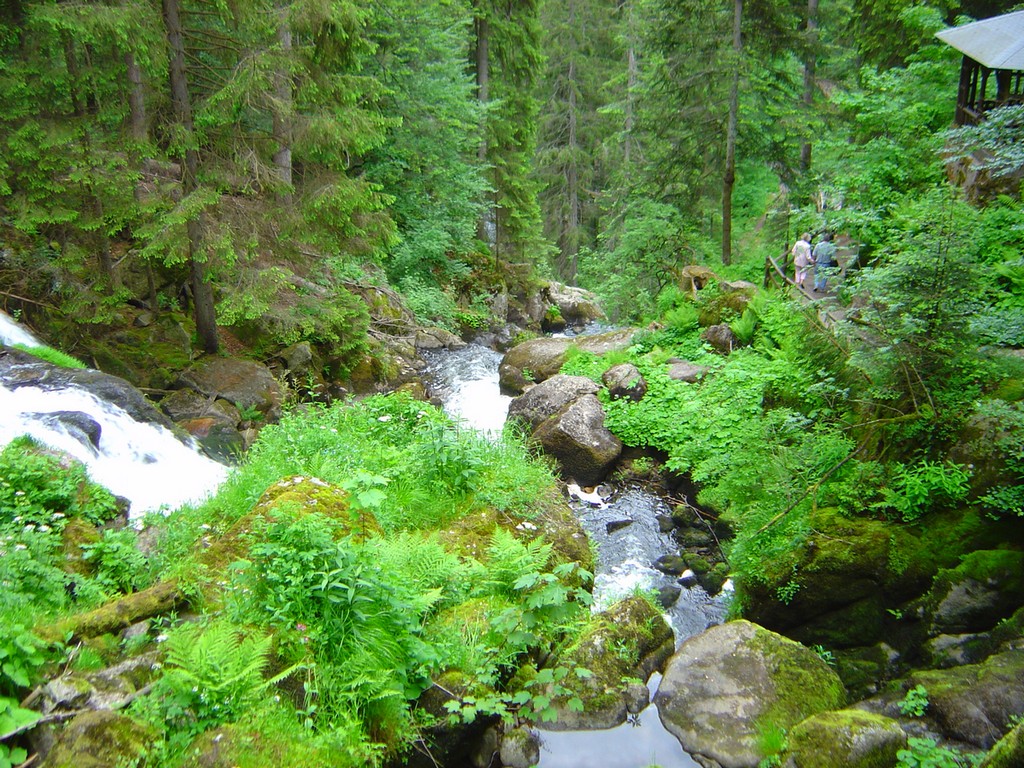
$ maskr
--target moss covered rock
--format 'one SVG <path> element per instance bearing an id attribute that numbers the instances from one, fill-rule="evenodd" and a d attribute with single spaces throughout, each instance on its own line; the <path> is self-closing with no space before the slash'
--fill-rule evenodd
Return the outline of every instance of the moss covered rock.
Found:
<path id="1" fill-rule="evenodd" d="M 61 567 L 66 573 L 84 576 L 92 576 L 95 570 L 94 564 L 86 560 L 84 547 L 100 541 L 101 535 L 96 526 L 79 517 L 69 519 L 61 533 L 61 544 L 64 557 Z"/>
<path id="2" fill-rule="evenodd" d="M 354 508 L 351 504 L 349 492 L 315 477 L 293 476 L 280 480 L 268 488 L 252 510 L 258 514 L 264 514 L 284 507 L 295 513 L 323 515 L 341 526 L 339 533 L 349 533 L 361 539 L 382 534 L 382 528 L 373 513 L 367 510 Z"/>
<path id="3" fill-rule="evenodd" d="M 1024 604 L 1024 552 L 1005 550 L 983 550 L 969 553 L 956 568 L 943 570 L 938 573 L 928 596 L 928 605 L 931 618 L 931 634 L 960 634 L 990 630 L 999 621 L 1009 616 Z"/>
<path id="4" fill-rule="evenodd" d="M 820 508 L 809 514 L 807 527 L 822 534 L 810 536 L 786 556 L 765 564 L 759 579 L 739 579 L 737 587 L 745 608 L 744 617 L 810 645 L 820 643 L 834 649 L 872 645 L 883 640 L 903 649 L 917 646 L 927 638 L 927 625 L 912 627 L 906 621 L 901 623 L 889 610 L 902 608 L 908 602 L 925 594 L 940 569 L 957 567 L 963 554 L 977 549 L 994 549 L 1002 541 L 1015 540 L 1015 523 L 984 520 L 975 510 L 967 509 L 931 516 L 925 526 L 896 526 L 878 519 L 845 517 L 832 508 Z M 791 581 L 800 587 L 786 603 L 778 597 Z"/>
<path id="5" fill-rule="evenodd" d="M 594 569 L 594 557 L 586 534 L 579 521 L 562 498 L 553 494 L 548 498 L 538 500 L 539 506 L 538 513 L 528 519 L 513 517 L 489 507 L 478 508 L 466 514 L 441 531 L 440 535 L 447 548 L 467 557 L 482 558 L 485 554 L 496 527 L 505 528 L 521 540 L 528 541 L 541 537 L 551 545 L 556 559 L 551 566 L 572 561 L 591 573 Z"/>
<path id="6" fill-rule="evenodd" d="M 623 679 L 645 680 L 655 671 L 661 668 L 674 649 L 674 635 L 658 609 L 642 597 L 631 596 L 592 617 L 589 625 L 572 647 L 560 655 L 558 664 L 571 668 L 583 667 L 593 674 L 585 679 L 570 675 L 562 682 L 583 701 L 583 712 L 575 712 L 568 709 L 563 701 L 556 700 L 558 716 L 556 722 L 544 724 L 548 730 L 573 730 L 583 728 L 610 728 L 625 721 L 633 692 Z"/>
<path id="7" fill-rule="evenodd" d="M 1013 717 L 1024 711 L 1024 650 L 1012 650 L 992 656 L 981 664 L 968 665 L 946 670 L 932 670 L 913 672 L 907 679 L 907 686 L 923 685 L 928 696 L 928 713 L 941 728 L 945 737 L 986 749 L 991 748 L 1013 725 Z"/>
<path id="8" fill-rule="evenodd" d="M 1018 725 L 997 743 L 981 763 L 979 768 L 1017 768 L 1024 765 L 1024 723 Z"/>
<path id="9" fill-rule="evenodd" d="M 846 709 L 815 714 L 794 726 L 789 733 L 788 764 L 798 768 L 891 768 L 896 765 L 898 751 L 906 747 L 907 737 L 898 722 L 884 716 L 854 709 Z"/>
<path id="10" fill-rule="evenodd" d="M 152 729 L 128 717 L 109 710 L 98 710 L 84 713 L 73 718 L 59 735 L 55 745 L 44 764 L 48 768 L 109 768 L 120 765 L 134 765 L 156 739 L 156 734 Z"/>
<path id="11" fill-rule="evenodd" d="M 763 757 L 758 736 L 769 729 L 788 729 L 810 715 L 840 707 L 845 703 L 845 691 L 836 673 L 812 651 L 799 644 L 747 621 L 736 621 L 711 628 L 685 642 L 671 659 L 654 700 L 663 724 L 680 742 L 685 751 L 717 761 L 724 768 L 754 768 Z"/>

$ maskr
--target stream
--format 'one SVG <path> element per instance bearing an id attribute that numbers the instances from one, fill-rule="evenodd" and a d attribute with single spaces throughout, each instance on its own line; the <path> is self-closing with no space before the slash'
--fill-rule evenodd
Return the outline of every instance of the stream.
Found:
<path id="1" fill-rule="evenodd" d="M 45 390 L 0 380 L 0 449 L 22 433 L 83 461 L 91 478 L 129 501 L 130 518 L 201 501 L 219 486 L 230 471 L 160 426 L 137 421 L 117 406 L 75 386 Z M 651 567 L 660 556 L 678 552 L 670 536 L 660 532 L 658 517 L 671 511 L 663 499 L 639 486 L 618 487 L 603 485 L 594 494 L 579 490 L 569 501 L 598 550 L 594 589 L 595 611 L 638 589 L 676 588 L 676 579 Z M 655 706 L 650 706 L 621 725 L 608 730 L 542 731 L 541 768 L 644 768 L 655 764 L 664 768 L 694 768 L 697 764 L 662 726 Z M 458 351 L 433 353 L 428 359 L 433 393 L 440 399 L 446 412 L 462 424 L 492 437 L 499 436 L 512 398 L 500 394 L 497 374 L 502 355 L 476 343 Z M 664 614 L 675 632 L 676 645 L 724 619 L 725 596 L 710 597 L 701 587 L 681 588 L 679 598 Z M 38 346 L 41 342 L 0 311 L 0 345 Z M 96 446 L 62 416 L 69 413 L 95 422 L 100 431 Z M 653 697 L 661 676 L 656 675 L 647 683 Z"/>
<path id="2" fill-rule="evenodd" d="M 135 520 L 147 513 L 176 508 L 187 503 L 197 503 L 216 490 L 226 477 L 229 469 L 200 453 L 195 446 L 184 443 L 163 426 L 137 421 L 119 407 L 75 386 L 44 390 L 34 386 L 18 386 L 0 380 L 0 449 L 19 436 L 27 434 L 40 443 L 73 456 L 84 464 L 91 479 L 129 501 L 129 517 Z M 0 311 L 0 345 L 38 346 L 42 343 L 7 315 Z M 96 447 L 72 426 L 76 420 L 84 420 L 99 426 L 99 438 Z M 68 420 L 69 413 L 77 418 Z"/>
<path id="3" fill-rule="evenodd" d="M 595 493 L 580 492 L 569 500 L 586 531 L 598 549 L 594 588 L 594 610 L 599 610 L 638 589 L 655 589 L 677 586 L 677 580 L 651 567 L 661 555 L 677 554 L 678 548 L 669 535 L 661 533 L 657 516 L 671 512 L 663 499 L 639 486 L 617 487 L 605 484 Z M 653 704 L 617 727 L 603 730 L 541 731 L 541 768 L 645 768 L 654 764 L 666 768 L 692 768 L 698 765 L 663 726 Z M 493 436 L 500 434 L 511 398 L 500 394 L 498 375 L 501 354 L 475 343 L 459 350 L 432 354 L 427 374 L 433 377 L 433 393 L 440 399 L 446 412 L 465 425 Z M 682 588 L 678 600 L 664 614 L 674 631 L 676 647 L 688 638 L 724 620 L 726 596 L 710 597 L 700 586 Z M 656 674 L 647 683 L 653 697 L 661 677 Z"/>

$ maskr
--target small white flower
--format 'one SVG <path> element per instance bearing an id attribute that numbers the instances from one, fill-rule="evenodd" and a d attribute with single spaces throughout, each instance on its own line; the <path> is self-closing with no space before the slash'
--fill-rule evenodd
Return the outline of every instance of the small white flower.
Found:
<path id="1" fill-rule="evenodd" d="M 211 528 L 212 527 L 208 524 L 204 523 L 198 527 L 202 530 L 210 530 Z"/>
<path id="2" fill-rule="evenodd" d="M 168 635 L 166 634 L 160 634 L 155 638 L 155 642 L 160 643 L 164 642 L 168 639 Z"/>
<path id="3" fill-rule="evenodd" d="M 14 546 L 15 551 L 22 551 L 27 550 L 27 546 L 23 544 L 19 543 Z"/>
<path id="4" fill-rule="evenodd" d="M 386 414 L 379 417 L 378 416 L 378 421 L 381 422 L 389 422 L 392 418 L 390 414 Z"/>

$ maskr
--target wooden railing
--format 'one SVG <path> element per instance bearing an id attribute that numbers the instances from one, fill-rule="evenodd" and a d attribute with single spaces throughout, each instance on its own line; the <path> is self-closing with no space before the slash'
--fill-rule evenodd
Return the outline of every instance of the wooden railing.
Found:
<path id="1" fill-rule="evenodd" d="M 766 258 L 763 286 L 766 288 L 770 287 L 783 288 L 787 286 L 796 286 L 795 280 L 787 275 L 786 267 L 788 266 L 787 261 L 788 252 L 783 252 L 781 256 L 783 264 L 780 266 L 777 260 L 769 254 Z"/>

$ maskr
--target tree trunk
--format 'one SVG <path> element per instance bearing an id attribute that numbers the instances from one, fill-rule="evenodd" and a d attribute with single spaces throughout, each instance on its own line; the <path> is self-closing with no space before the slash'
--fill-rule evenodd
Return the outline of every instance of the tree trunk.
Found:
<path id="1" fill-rule="evenodd" d="M 479 14 L 475 21 L 475 34 L 476 38 L 475 59 L 477 98 L 482 105 L 486 105 L 489 100 L 489 82 L 490 78 L 489 59 L 489 27 L 487 19 L 483 16 L 485 9 L 478 8 Z M 480 217 L 477 227 L 477 236 L 480 241 L 496 246 L 494 239 L 490 234 L 488 224 L 494 219 L 493 204 L 488 204 Z M 478 148 L 478 159 L 481 168 L 486 167 L 488 150 L 487 131 L 487 120 L 485 116 L 481 128 L 480 144 Z"/>
<path id="2" fill-rule="evenodd" d="M 64 51 L 65 66 L 68 73 L 69 95 L 72 104 L 73 114 L 77 117 L 83 116 L 85 112 L 79 93 L 78 87 L 81 80 L 81 75 L 75 50 L 74 41 L 66 31 L 62 36 Z"/>
<path id="3" fill-rule="evenodd" d="M 273 156 L 273 161 L 282 189 L 278 197 L 282 205 L 290 207 L 293 200 L 292 151 L 291 115 L 293 106 L 292 85 L 291 76 L 286 66 L 292 50 L 292 33 L 286 19 L 282 18 L 276 31 L 283 61 L 274 74 L 274 106 L 272 112 L 272 138 L 277 148 Z M 278 9 L 283 16 L 284 9 Z"/>
<path id="4" fill-rule="evenodd" d="M 733 38 L 734 68 L 729 100 L 729 111 L 727 131 L 726 158 L 723 188 L 722 207 L 723 222 L 722 229 L 722 261 L 725 266 L 731 264 L 731 219 L 732 195 L 735 178 L 735 160 L 738 119 L 738 93 L 742 55 L 741 25 L 743 6 L 742 0 L 734 0 Z"/>
<path id="5" fill-rule="evenodd" d="M 636 34 L 634 26 L 633 3 L 629 2 L 626 8 L 627 17 L 626 26 L 628 40 L 627 57 L 627 88 L 626 92 L 624 130 L 625 134 L 624 161 L 625 168 L 629 171 L 632 159 L 632 152 L 635 104 L 635 93 L 639 78 L 639 70 L 636 53 Z"/>
<path id="6" fill-rule="evenodd" d="M 132 52 L 124 53 L 124 59 L 129 87 L 128 93 L 129 115 L 129 134 L 134 141 L 141 142 L 146 141 L 147 135 L 144 94 L 141 70 Z"/>
<path id="7" fill-rule="evenodd" d="M 111 247 L 104 220 L 104 209 L 100 197 L 93 192 L 93 203 L 94 213 L 99 224 L 97 229 L 98 241 L 98 256 L 101 274 L 107 279 L 109 287 L 115 288 L 120 284 L 113 267 Z"/>
<path id="8" fill-rule="evenodd" d="M 161 615 L 187 603 L 187 599 L 175 581 L 163 581 L 139 592 L 126 595 L 91 611 L 74 615 L 52 624 L 36 626 L 33 630 L 42 638 L 63 641 L 70 635 L 72 639 L 84 639 L 120 631 L 143 619 Z"/>
<path id="9" fill-rule="evenodd" d="M 806 29 L 807 33 L 807 51 L 804 63 L 803 98 L 805 126 L 810 125 L 813 112 L 813 101 L 815 82 L 817 34 L 817 20 L 818 0 L 808 0 Z M 810 136 L 801 146 L 800 159 L 800 168 L 802 172 L 808 171 L 811 164 L 812 144 Z"/>
<path id="10" fill-rule="evenodd" d="M 179 0 L 162 0 L 163 15 L 169 47 L 169 73 L 172 105 L 178 122 L 187 136 L 189 144 L 185 152 L 182 177 L 183 193 L 186 197 L 197 190 L 198 153 L 193 144 L 193 126 L 189 94 L 184 61 L 184 43 L 179 11 Z M 197 332 L 204 351 L 211 354 L 216 353 L 219 349 L 212 287 L 206 278 L 206 271 L 202 251 L 203 232 L 200 214 L 196 214 L 186 224 L 189 246 L 190 278 L 194 304 L 194 316 Z"/>
<path id="11" fill-rule="evenodd" d="M 569 210 L 565 236 L 565 250 L 568 268 L 567 280 L 571 284 L 575 282 L 578 266 L 578 254 L 579 250 L 581 217 L 579 189 L 577 120 L 577 98 L 575 58 L 570 58 L 568 75 L 569 85 L 568 143 L 569 157 L 566 180 Z M 571 17 L 569 23 L 574 23 Z"/>

